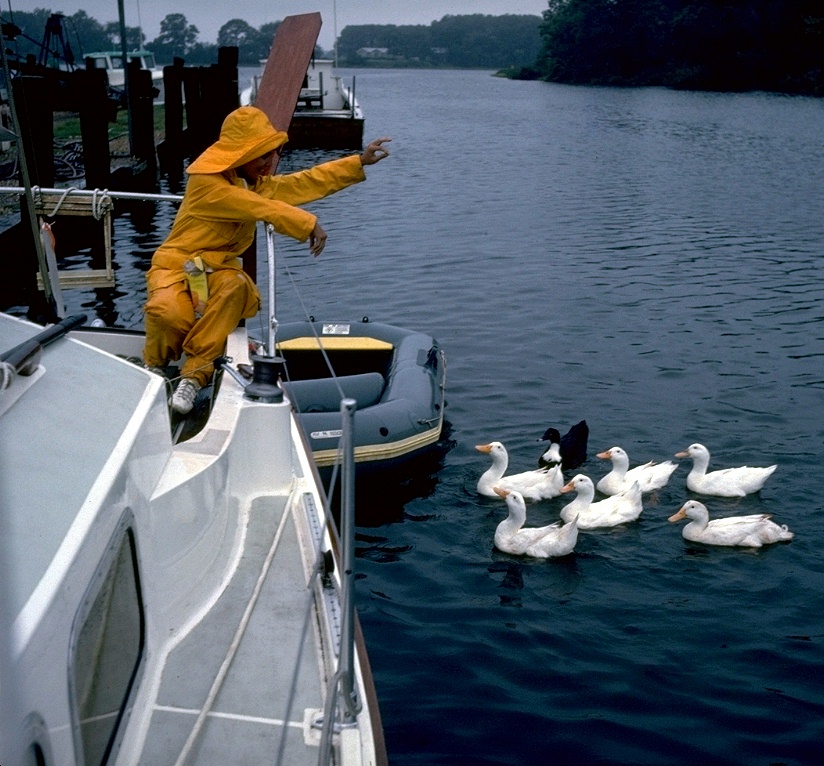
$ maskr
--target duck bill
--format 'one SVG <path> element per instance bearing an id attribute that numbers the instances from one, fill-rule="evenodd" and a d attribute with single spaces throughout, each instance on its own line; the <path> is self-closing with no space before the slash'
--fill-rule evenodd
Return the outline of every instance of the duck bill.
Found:
<path id="1" fill-rule="evenodd" d="M 565 494 L 570 492 L 575 491 L 574 483 L 571 480 L 570 482 L 563 486 L 560 490 L 561 493 Z"/>
<path id="2" fill-rule="evenodd" d="M 675 457 L 680 458 L 688 458 L 690 454 L 686 451 L 682 451 L 674 454 Z"/>
<path id="3" fill-rule="evenodd" d="M 510 492 L 511 491 L 498 487 L 493 487 L 493 491 L 501 498 L 506 499 Z"/>
<path id="4" fill-rule="evenodd" d="M 606 450 L 608 451 L 601 452 L 596 454 L 596 457 L 600 459 L 604 459 L 606 460 L 611 459 L 611 450 Z"/>
<path id="5" fill-rule="evenodd" d="M 679 511 L 672 515 L 668 520 L 670 522 L 676 522 L 686 518 L 686 514 L 683 506 Z"/>
<path id="6" fill-rule="evenodd" d="M 484 453 L 490 453 L 492 448 L 490 444 L 487 444 L 483 445 L 476 445 L 475 448 L 478 451 Z"/>

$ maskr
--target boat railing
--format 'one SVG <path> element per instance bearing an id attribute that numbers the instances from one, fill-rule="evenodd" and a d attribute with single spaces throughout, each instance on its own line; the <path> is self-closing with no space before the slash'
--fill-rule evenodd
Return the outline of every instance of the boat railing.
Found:
<path id="1" fill-rule="evenodd" d="M 319 766 L 328 764 L 331 756 L 333 735 L 353 726 L 362 707 L 355 684 L 355 595 L 354 591 L 355 533 L 355 488 L 354 421 L 357 405 L 355 400 L 346 396 L 339 386 L 341 422 L 339 450 L 341 468 L 340 539 L 340 603 L 342 612 L 337 671 L 330 677 L 322 719 L 315 720 L 313 725 L 321 730 Z M 276 281 L 274 227 L 270 224 L 265 224 L 267 250 L 268 336 L 265 351 L 270 358 L 277 358 Z M 319 339 L 318 343 L 334 380 L 336 375 Z M 326 507 L 326 516 L 331 524 L 331 509 Z"/>
<path id="2" fill-rule="evenodd" d="M 114 286 L 111 222 L 114 199 L 154 202 L 178 203 L 183 199 L 181 195 L 137 192 L 113 191 L 106 189 L 49 188 L 36 186 L 28 187 L 0 187 L 0 193 L 14 194 L 26 198 L 31 227 L 34 232 L 38 263 L 38 282 L 40 289 L 44 291 L 48 303 L 53 305 L 55 316 L 63 316 L 64 310 L 61 288 L 82 287 L 107 288 Z M 73 216 L 86 216 L 101 221 L 103 229 L 104 269 L 76 269 L 59 273 L 51 228 L 45 220 L 59 214 Z"/>
<path id="3" fill-rule="evenodd" d="M 82 189 L 73 187 L 61 188 L 50 188 L 33 185 L 30 190 L 34 196 L 41 195 L 57 195 L 64 198 L 73 197 L 87 198 L 101 200 L 107 196 L 110 200 L 119 199 L 138 201 L 149 201 L 180 202 L 184 199 L 182 195 L 162 193 L 116 191 L 107 189 Z M 13 186 L 5 187 L 0 185 L 0 193 L 26 195 L 26 187 Z M 54 210 L 50 215 L 54 215 L 58 211 Z"/>
<path id="4" fill-rule="evenodd" d="M 342 486 L 340 525 L 341 559 L 340 583 L 341 623 L 337 670 L 329 679 L 323 716 L 312 724 L 321 730 L 318 765 L 325 766 L 330 763 L 333 750 L 333 736 L 356 726 L 356 718 L 363 707 L 355 684 L 355 610 L 354 575 L 355 546 L 354 523 L 355 516 L 354 497 L 355 466 L 354 457 L 354 417 L 356 409 L 356 400 L 343 398 L 340 407 L 342 426 L 341 446 L 342 462 L 341 482 Z"/>
<path id="5" fill-rule="evenodd" d="M 340 547 L 338 599 L 341 612 L 337 651 L 338 664 L 328 683 L 323 712 L 311 725 L 320 731 L 319 765 L 330 763 L 335 735 L 356 727 L 356 719 L 362 708 L 355 681 L 355 636 L 354 553 L 355 497 L 354 418 L 357 405 L 355 399 L 347 398 L 340 387 L 341 437 L 339 448 L 341 459 L 341 508 L 339 533 Z M 265 360 L 281 371 L 285 371 L 283 360 L 277 356 L 277 337 L 274 226 L 265 223 L 267 254 L 268 336 L 261 356 L 255 357 L 255 367 Z M 325 565 L 320 540 L 316 540 L 317 561 L 308 586 L 311 594 L 319 582 L 325 589 L 329 571 Z M 333 526 L 331 510 L 326 496 L 324 510 L 328 526 Z M 281 741 L 276 763 L 281 764 L 285 745 L 285 734 Z M 220 365 L 235 377 L 239 375 L 222 360 Z M 290 693 L 288 710 L 283 720 L 289 720 L 293 698 Z M 309 629 L 308 611 L 304 627 L 305 634 Z M 295 665 L 295 675 L 300 667 L 300 656 Z M 312 595 L 306 610 L 311 611 Z M 296 675 L 293 679 L 293 688 L 296 688 Z"/>

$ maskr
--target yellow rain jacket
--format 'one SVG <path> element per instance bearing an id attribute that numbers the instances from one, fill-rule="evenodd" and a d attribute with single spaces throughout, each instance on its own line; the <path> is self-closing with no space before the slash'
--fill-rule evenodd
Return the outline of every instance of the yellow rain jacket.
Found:
<path id="1" fill-rule="evenodd" d="M 200 256 L 209 269 L 242 269 L 239 257 L 253 242 L 256 221 L 270 222 L 277 232 L 304 242 L 316 225 L 316 216 L 295 206 L 317 200 L 365 179 L 365 175 L 358 155 L 324 163 L 313 168 L 287 175 L 267 176 L 251 187 L 237 174 L 236 168 L 286 143 L 288 134 L 274 129 L 264 113 L 253 107 L 242 107 L 229 114 L 223 124 L 219 141 L 207 149 L 188 168 L 189 179 L 184 198 L 168 238 L 155 253 L 147 278 L 149 291 L 187 279 L 182 265 L 194 256 Z"/>
<path id="2" fill-rule="evenodd" d="M 264 177 L 251 186 L 237 174 L 238 167 L 285 144 L 288 134 L 274 129 L 265 113 L 253 107 L 241 107 L 225 117 L 219 140 L 207 149 L 188 167 L 189 182 L 169 236 L 155 253 L 147 277 L 149 297 L 146 307 L 146 341 L 143 360 L 149 366 L 162 366 L 185 353 L 188 358 L 180 373 L 204 385 L 213 374 L 212 360 L 222 354 L 226 338 L 242 319 L 256 315 L 261 298 L 255 284 L 242 269 L 240 255 L 252 244 L 257 220 L 271 223 L 277 232 L 304 242 L 316 226 L 316 216 L 295 206 L 320 199 L 366 178 L 358 155 L 324 163 L 302 172 Z M 207 271 L 209 297 L 201 316 L 196 319 L 184 264 L 196 259 Z"/>

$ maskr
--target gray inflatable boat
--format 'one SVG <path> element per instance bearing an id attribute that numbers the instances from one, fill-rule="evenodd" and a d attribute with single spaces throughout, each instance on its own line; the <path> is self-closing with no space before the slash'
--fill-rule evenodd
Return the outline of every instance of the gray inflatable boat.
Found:
<path id="1" fill-rule="evenodd" d="M 437 341 L 428 334 L 364 320 L 360 322 L 298 322 L 279 325 L 277 331 L 277 353 L 285 360 L 286 380 L 283 387 L 295 408 L 319 469 L 332 466 L 336 460 L 341 430 L 340 404 L 341 394 L 356 401 L 357 407 L 354 422 L 355 463 L 359 468 L 389 466 L 419 454 L 437 443 L 443 429 L 445 382 L 445 356 Z"/>

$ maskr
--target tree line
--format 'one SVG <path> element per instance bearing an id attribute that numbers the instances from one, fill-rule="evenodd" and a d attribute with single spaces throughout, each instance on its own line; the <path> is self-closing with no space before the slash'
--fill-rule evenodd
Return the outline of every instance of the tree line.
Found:
<path id="1" fill-rule="evenodd" d="M 662 85 L 679 88 L 734 91 L 757 90 L 824 95 L 824 2 L 820 0 L 550 0 L 540 28 L 542 47 L 535 64 L 520 71 L 518 75 L 565 83 L 612 85 Z"/>
<path id="2" fill-rule="evenodd" d="M 505 70 L 510 76 L 567 83 L 634 86 L 651 85 L 710 90 L 760 90 L 824 95 L 824 0 L 549 0 L 543 16 L 513 15 L 448 15 L 428 25 L 351 25 L 344 28 L 337 41 L 339 64 L 353 66 L 479 67 Z M 267 56 L 279 20 L 255 28 L 239 18 L 230 20 L 220 28 L 216 44 L 199 42 L 199 30 L 180 12 L 165 16 L 158 36 L 149 42 L 138 27 L 126 28 L 127 46 L 130 50 L 143 47 L 154 52 L 159 63 L 171 63 L 176 56 L 191 64 L 214 64 L 219 46 L 237 46 L 241 65 L 255 65 Z M 120 48 L 120 26 L 114 22 L 102 24 L 81 10 L 62 19 L 65 33 L 79 63 L 86 52 Z M 18 56 L 37 55 L 51 10 L 39 9 L 0 16 L 4 22 L 12 21 L 24 31 L 14 42 Z M 316 56 L 332 55 L 317 47 Z"/>
<path id="3" fill-rule="evenodd" d="M 219 29 L 217 43 L 204 43 L 199 41 L 199 30 L 181 13 L 171 13 L 161 21 L 159 35 L 150 41 L 139 27 L 126 27 L 126 41 L 128 50 L 146 49 L 152 51 L 159 63 L 170 64 L 175 57 L 184 58 L 188 64 L 202 65 L 216 63 L 218 48 L 224 46 L 238 46 L 240 65 L 256 65 L 267 56 L 279 21 L 267 23 L 256 29 L 241 19 L 231 19 Z M 70 16 L 60 16 L 64 37 L 77 64 L 82 65 L 84 55 L 97 51 L 120 50 L 120 28 L 118 22 L 101 23 L 88 15 L 85 11 L 80 10 Z M 3 23 L 12 22 L 22 31 L 13 42 L 15 55 L 23 60 L 28 54 L 41 58 L 41 45 L 52 11 L 38 8 L 31 12 L 15 12 L 12 18 L 9 14 L 0 14 Z M 64 51 L 58 50 L 53 42 L 46 58 L 62 57 Z M 322 56 L 324 52 L 318 47 L 315 55 Z"/>
<path id="4" fill-rule="evenodd" d="M 377 63 L 383 66 L 433 66 L 497 68 L 528 65 L 536 60 L 540 47 L 540 16 L 505 15 L 501 16 L 468 15 L 464 16 L 446 16 L 428 26 L 365 25 L 344 27 L 338 41 L 339 62 L 343 65 L 357 66 Z M 217 49 L 221 46 L 237 46 L 240 65 L 255 65 L 267 57 L 279 20 L 256 28 L 241 19 L 232 19 L 219 28 L 217 43 L 213 44 L 199 41 L 199 30 L 181 13 L 171 13 L 161 21 L 159 36 L 149 41 L 138 27 L 126 27 L 128 50 L 144 48 L 153 52 L 158 63 L 169 64 L 177 56 L 192 64 L 209 64 L 217 60 Z M 65 36 L 78 63 L 82 63 L 83 56 L 94 51 L 120 49 L 120 28 L 117 22 L 101 23 L 80 10 L 73 14 L 61 17 Z M 17 55 L 23 59 L 28 53 L 39 57 L 45 29 L 52 12 L 46 9 L 36 9 L 32 12 L 15 12 L 13 19 L 3 14 L 3 22 L 13 21 L 23 32 L 15 42 Z M 363 49 L 384 49 L 378 56 L 362 55 Z M 332 55 L 318 47 L 315 56 Z"/>
<path id="5" fill-rule="evenodd" d="M 530 15 L 505 15 L 497 16 L 474 14 L 461 16 L 449 15 L 428 25 L 351 25 L 343 29 L 338 40 L 339 62 L 352 66 L 377 66 L 462 67 L 499 69 L 507 67 L 520 67 L 534 62 L 540 50 L 541 40 L 539 32 L 541 17 Z"/>

